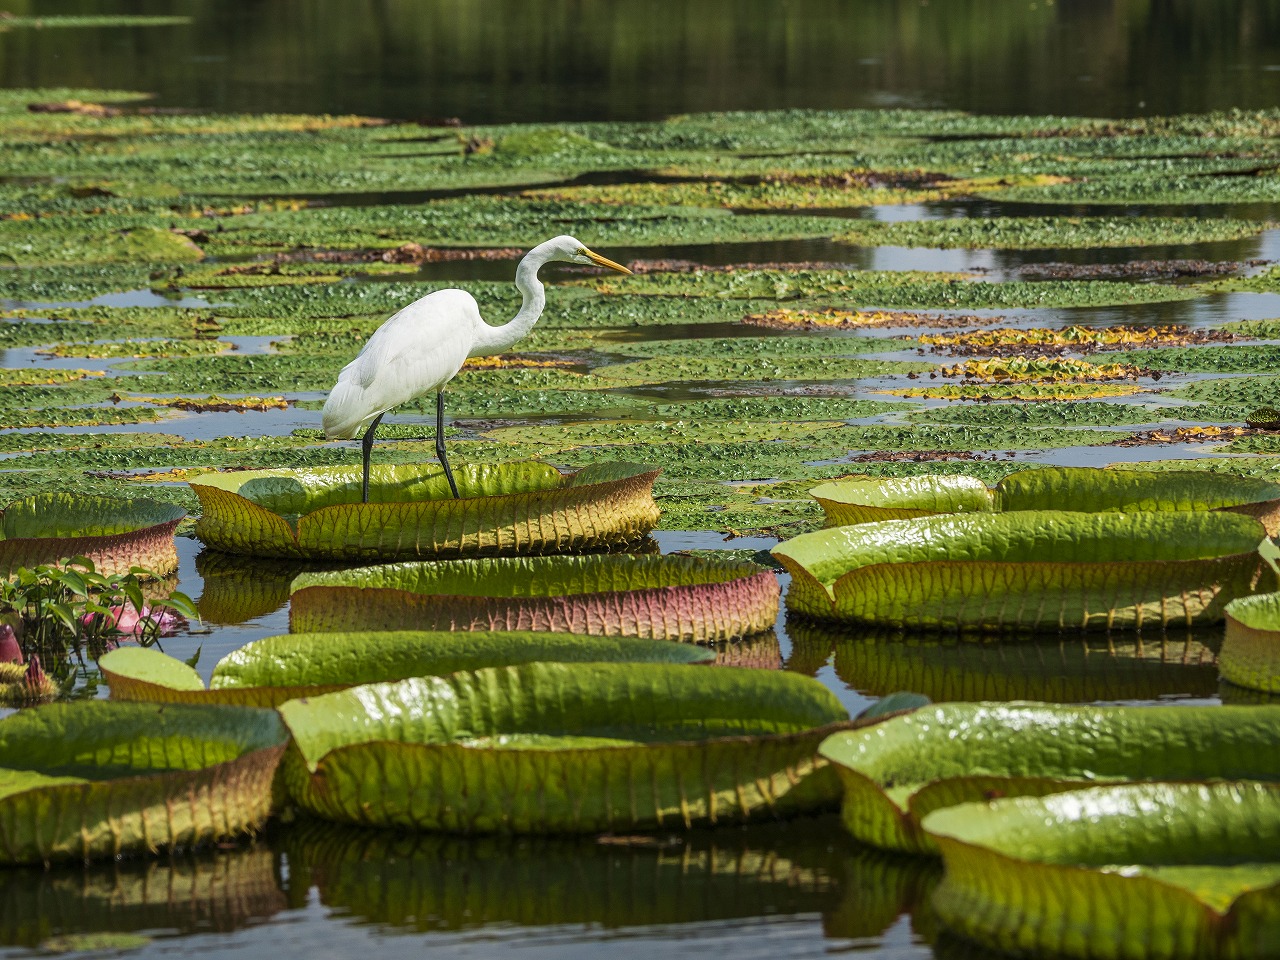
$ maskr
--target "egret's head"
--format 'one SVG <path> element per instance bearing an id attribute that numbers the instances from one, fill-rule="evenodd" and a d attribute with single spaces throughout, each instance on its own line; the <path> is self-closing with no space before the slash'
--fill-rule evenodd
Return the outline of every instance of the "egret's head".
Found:
<path id="1" fill-rule="evenodd" d="M 556 258 L 579 264 L 602 266 L 626 274 L 633 273 L 629 269 L 592 251 L 574 237 L 566 235 L 554 239 L 551 243 L 556 245 Z"/>

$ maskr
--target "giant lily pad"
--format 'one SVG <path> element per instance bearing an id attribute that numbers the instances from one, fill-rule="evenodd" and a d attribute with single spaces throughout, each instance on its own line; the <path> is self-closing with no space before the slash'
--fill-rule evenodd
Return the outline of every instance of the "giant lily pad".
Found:
<path id="1" fill-rule="evenodd" d="M 1235 600 L 1226 607 L 1226 637 L 1223 644 L 1220 664 L 1222 678 L 1232 684 L 1270 694 L 1280 694 L 1280 593 L 1270 593 Z"/>
<path id="2" fill-rule="evenodd" d="M 342 560 L 406 559 L 509 554 L 543 554 L 612 546 L 634 541 L 649 533 L 659 516 L 651 494 L 658 471 L 628 463 L 596 464 L 566 476 L 547 464 L 528 462 L 496 465 L 463 465 L 454 471 L 462 499 L 452 499 L 444 473 L 437 465 L 377 466 L 372 469 L 368 503 L 360 503 L 360 467 L 254 471 L 207 475 L 191 482 L 204 510 L 195 532 L 208 546 L 228 552 L 266 556 Z"/>
<path id="3" fill-rule="evenodd" d="M 787 816 L 829 807 L 839 796 L 838 780 L 816 753 L 817 744 L 848 716 L 833 694 L 815 680 L 788 673 L 738 669 L 697 670 L 660 664 L 530 664 L 358 687 L 280 706 L 280 712 L 295 737 L 284 772 L 290 795 L 304 810 L 325 818 L 362 824 L 463 832 L 593 832 L 615 829 L 647 829 Z"/>
<path id="4" fill-rule="evenodd" d="M 990 948 L 1022 955 L 1145 960 L 1273 957 L 1280 938 L 1280 789 L 1266 783 L 1220 783 L 1216 784 L 1142 784 L 1081 790 L 1040 798 L 1025 797 L 959 805 L 929 814 L 923 824 L 942 852 L 947 872 L 933 899 L 939 916 L 951 929 Z"/>
<path id="5" fill-rule="evenodd" d="M 699 642 L 711 642 L 749 635 L 772 627 L 777 617 L 779 588 L 775 573 L 756 564 L 676 556 L 602 556 L 471 559 L 430 563 L 405 563 L 342 571 L 305 573 L 295 578 L 290 609 L 291 629 L 298 631 L 334 631 L 364 629 L 533 630 Z"/>
<path id="6" fill-rule="evenodd" d="M 27 710 L 0 721 L 0 861 L 15 863 L 110 856 L 223 840 L 261 826 L 271 811 L 273 776 L 288 737 L 275 712 L 245 708 L 209 708 L 180 705 L 123 704 L 92 701 L 54 704 Z"/>
<path id="7" fill-rule="evenodd" d="M 178 562 L 173 533 L 186 512 L 176 505 L 148 500 L 62 494 L 40 494 L 8 505 L 0 519 L 0 573 L 83 557 L 92 561 L 97 572 L 107 575 L 125 574 L 139 566 L 160 577 L 176 571 Z"/>
<path id="8" fill-rule="evenodd" d="M 920 853 L 936 849 L 920 827 L 920 820 L 933 810 L 996 795 L 1046 795 L 1089 785 L 1145 780 L 1246 779 L 1280 781 L 1280 754 L 1274 747 L 1280 732 L 1280 712 L 1269 707 L 1167 706 L 1138 707 L 976 703 L 927 706 L 869 729 L 837 733 L 822 744 L 821 754 L 836 764 L 845 787 L 843 814 L 846 826 L 858 840 L 884 848 Z"/>
<path id="9" fill-rule="evenodd" d="M 820 619 L 887 625 L 970 630 L 1133 628 L 1220 621 L 1228 600 L 1273 587 L 1276 577 L 1257 551 L 1266 534 L 1257 519 L 1224 512 L 1081 513 L 1049 510 L 1028 510 L 1009 513 L 943 515 L 851 525 L 804 534 L 776 546 L 773 552 L 794 577 L 786 601 L 789 609 Z"/>
<path id="10" fill-rule="evenodd" d="M 1002 512 L 1049 509 L 1088 512 L 1225 510 L 1258 517 L 1272 536 L 1280 530 L 1280 483 L 1260 478 L 1194 471 L 1157 471 L 1085 468 L 1046 468 L 1020 471 L 1003 478 L 993 489 L 974 477 L 949 475 L 835 481 L 814 487 L 811 493 L 824 509 L 828 526 L 833 526 L 941 514 L 972 512 Z"/>
<path id="11" fill-rule="evenodd" d="M 700 663 L 714 660 L 714 653 L 696 647 L 651 640 L 599 638 L 547 633 L 462 633 L 415 631 L 387 631 L 359 633 L 298 633 L 265 638 L 240 648 L 221 660 L 213 670 L 208 689 L 193 667 L 152 648 L 122 647 L 109 652 L 98 661 L 114 699 L 171 702 L 233 704 L 272 707 L 295 698 L 322 694 L 365 683 L 444 674 L 466 669 L 540 661 Z"/>
<path id="12" fill-rule="evenodd" d="M 1031 700 L 1064 703 L 1147 700 L 1171 696 L 1212 697 L 1218 692 L 1218 659 L 1207 638 L 1186 630 L 1177 634 L 1114 636 L 1029 637 L 1011 645 L 1004 634 L 956 637 L 912 634 L 883 629 L 833 628 L 827 625 L 798 620 L 788 625 L 793 644 L 790 669 L 800 664 L 814 672 L 834 656 L 834 672 L 845 684 L 864 694 L 880 696 L 901 690 L 915 691 L 935 702 L 986 700 Z"/>

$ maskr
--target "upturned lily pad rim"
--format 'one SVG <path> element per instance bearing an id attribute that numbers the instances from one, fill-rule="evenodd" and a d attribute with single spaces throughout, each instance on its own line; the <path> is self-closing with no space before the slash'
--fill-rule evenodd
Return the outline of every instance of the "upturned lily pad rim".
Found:
<path id="1" fill-rule="evenodd" d="M 1280 853 L 1275 826 L 1280 820 L 1280 787 L 1274 784 L 1229 780 L 1210 783 L 1184 782 L 1138 783 L 1093 787 L 1040 797 L 1015 797 L 954 805 L 927 814 L 922 827 L 942 852 L 947 874 L 934 899 L 940 917 L 963 935 L 998 949 L 1044 950 L 1056 955 L 1149 958 L 1248 956 L 1280 927 Z"/>
<path id="2" fill-rule="evenodd" d="M 435 676 L 487 666 L 535 662 L 660 662 L 696 665 L 714 662 L 714 650 L 670 642 L 526 632 L 377 631 L 362 633 L 294 633 L 261 638 L 226 654 L 215 666 L 208 685 L 190 665 L 153 648 L 121 647 L 106 653 L 98 662 L 114 698 L 137 701 L 277 705 L 291 699 L 318 696 L 370 683 L 393 682 L 411 677 Z M 357 671 L 357 679 L 345 679 L 339 672 L 324 680 L 298 675 L 291 683 L 255 683 L 248 680 L 256 663 L 263 664 L 262 675 L 289 674 L 287 660 L 310 661 L 316 670 L 345 653 L 364 651 L 372 644 L 377 663 L 400 675 L 373 677 L 374 670 Z"/>
<path id="3" fill-rule="evenodd" d="M 125 498 L 86 494 L 40 493 L 8 503 L 0 512 L 0 543 L 26 542 L 72 538 L 109 537 L 141 532 L 168 524 L 175 524 L 185 518 L 187 511 L 175 504 L 141 497 Z M 53 530 L 47 534 L 34 532 L 30 527 L 48 526 L 49 514 L 54 514 Z M 58 517 L 66 517 L 65 522 L 58 522 Z"/>
<path id="4" fill-rule="evenodd" d="M 810 493 L 825 509 L 829 520 L 848 514 L 874 519 L 880 513 L 886 519 L 910 512 L 917 515 L 975 511 L 1003 512 L 1046 508 L 1045 498 L 1052 502 L 1056 486 L 1065 496 L 1074 485 L 1097 480 L 1097 496 L 1106 502 L 1052 508 L 1093 512 L 1099 510 L 1227 510 L 1280 504 L 1280 484 L 1263 478 L 1191 470 L 1155 471 L 1108 467 L 1045 467 L 1015 471 L 991 486 L 969 475 L 927 474 L 912 477 L 852 478 L 827 482 L 811 488 Z M 1187 499 L 1162 503 L 1160 499 L 1178 496 L 1179 485 L 1185 485 Z M 1199 501 L 1197 497 L 1214 495 L 1211 500 Z"/>
<path id="5" fill-rule="evenodd" d="M 304 724 L 310 714 L 331 716 L 341 712 L 340 704 L 346 701 L 354 709 L 409 692 L 416 698 L 430 696 L 425 688 L 449 683 L 450 677 L 433 678 L 412 678 L 388 683 L 366 684 L 302 701 L 292 701 L 280 707 L 281 718 L 293 734 L 293 742 L 313 774 L 324 757 L 334 752 L 388 743 L 431 749 L 444 748 L 510 755 L 526 755 L 529 751 L 518 746 L 489 745 L 474 747 L 458 742 L 458 738 L 430 739 L 420 734 L 394 739 L 380 737 L 371 731 L 347 727 L 339 733 L 357 737 L 336 745 L 313 750 Z M 801 727 L 797 721 L 789 732 L 719 735 L 695 738 L 661 739 L 587 748 L 569 747 L 548 752 L 628 751 L 658 746 L 700 745 L 717 742 L 757 742 L 764 738 L 848 729 L 852 723 L 846 710 L 826 687 L 811 687 L 816 681 L 783 671 L 761 671 L 750 668 L 719 667 L 699 674 L 699 692 L 709 694 L 718 687 L 730 693 L 741 677 L 749 690 L 763 683 L 795 687 L 798 692 L 809 686 L 811 699 L 823 702 L 823 709 L 833 718 L 816 726 Z M 477 689 L 502 677 L 504 672 L 518 681 L 537 678 L 537 673 L 560 673 L 562 682 L 574 681 L 573 672 L 585 677 L 597 672 L 615 672 L 620 676 L 653 673 L 656 678 L 672 671 L 686 672 L 684 667 L 661 664 L 556 664 L 533 663 L 508 667 L 495 667 L 457 673 L 452 678 L 472 683 Z M 534 729 L 518 731 L 498 728 L 487 715 L 485 734 L 534 733 Z M 554 734 L 568 737 L 588 735 L 581 732 Z M 595 697 L 594 688 L 582 692 Z"/>

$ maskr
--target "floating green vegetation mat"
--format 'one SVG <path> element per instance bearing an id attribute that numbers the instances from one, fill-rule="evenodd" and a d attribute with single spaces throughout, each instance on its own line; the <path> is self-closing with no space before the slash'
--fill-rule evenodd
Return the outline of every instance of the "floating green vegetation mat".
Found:
<path id="1" fill-rule="evenodd" d="M 262 826 L 271 810 L 273 776 L 288 737 L 275 712 L 245 708 L 208 708 L 178 705 L 123 704 L 91 701 L 45 705 L 0 720 L 0 855 L 6 863 L 36 863 L 58 859 L 84 859 L 154 851 L 159 848 L 224 841 Z"/>
<path id="2" fill-rule="evenodd" d="M 1227 601 L 1273 587 L 1275 576 L 1257 551 L 1267 534 L 1257 519 L 1232 513 L 1197 511 L 1090 513 L 1030 509 L 1014 512 L 926 516 L 845 526 L 800 535 L 775 547 L 773 553 L 793 577 L 786 601 L 788 609 L 816 619 L 953 631 L 1135 629 L 1220 621 Z"/>
<path id="3" fill-rule="evenodd" d="M 1247 220 L 1110 217 L 1038 217 L 1032 218 L 1001 217 L 889 222 L 852 221 L 853 229 L 837 234 L 838 241 L 861 246 L 891 246 L 947 248 L 1035 249 L 1039 248 L 1080 249 L 1199 243 L 1239 239 L 1255 235 L 1267 228 L 1266 224 Z M 976 192 L 983 192 L 982 184 L 975 184 Z"/>
<path id="4" fill-rule="evenodd" d="M 458 671 L 539 661 L 702 663 L 712 660 L 715 654 L 702 648 L 653 640 L 584 637 L 560 633 L 518 631 L 500 632 L 399 631 L 299 632 L 254 641 L 223 658 L 214 668 L 207 688 L 194 668 L 151 647 L 118 647 L 98 660 L 114 700 L 128 700 L 274 707 L 294 698 L 314 696 L 362 684 L 448 674 Z"/>
<path id="5" fill-rule="evenodd" d="M 290 605 L 290 628 L 295 631 L 339 631 L 359 629 L 528 630 L 708 643 L 738 638 L 770 629 L 777 619 L 779 587 L 774 573 L 755 564 L 675 556 L 579 556 L 439 561 L 301 574 L 294 582 Z"/>
<path id="6" fill-rule="evenodd" d="M 839 797 L 835 774 L 814 754 L 818 743 L 848 716 L 833 694 L 816 681 L 790 673 L 726 668 L 709 670 L 654 664 L 569 664 L 535 663 L 367 686 L 283 705 L 279 709 L 295 740 L 286 760 L 285 780 L 292 798 L 306 811 L 325 818 L 354 823 L 471 833 L 554 833 L 673 828 L 789 816 L 829 808 Z"/>
<path id="7" fill-rule="evenodd" d="M 1226 609 L 1226 638 L 1223 645 L 1221 661 L 1222 678 L 1234 685 L 1273 694 L 1280 693 L 1280 594 L 1268 593 L 1233 601 Z"/>
<path id="8" fill-rule="evenodd" d="M 1007 450 L 1045 449 L 1046 460 L 1075 456 L 1063 449 L 1131 439 L 1125 434 L 1071 428 L 1145 423 L 1142 408 L 1105 402 L 1148 393 L 1196 400 L 1179 417 L 1235 427 L 1259 407 L 1276 404 L 1271 346 L 1219 346 L 1239 335 L 1273 337 L 1265 320 L 1208 332 L 1191 315 L 1202 297 L 1232 291 L 1275 292 L 1272 272 L 1244 276 L 1253 237 L 1271 228 L 1267 207 L 1206 218 L 1200 208 L 906 220 L 821 215 L 870 204 L 947 202 L 962 214 L 970 198 L 1040 198 L 1054 204 L 1090 194 L 1108 202 L 1167 190 L 1198 203 L 1270 197 L 1278 125 L 1271 112 L 1125 120 L 976 116 L 941 111 L 789 111 L 684 116 L 653 123 L 536 124 L 444 129 L 351 116 L 204 115 L 156 109 L 136 92 L 73 90 L 0 90 L 0 347 L 11 351 L 0 377 L 0 494 L 116 492 L 126 481 L 191 509 L 183 472 L 224 468 L 315 470 L 356 461 L 355 445 L 325 443 L 304 411 L 316 410 L 341 368 L 388 315 L 433 290 L 459 285 L 449 263 L 465 264 L 465 284 L 492 323 L 514 315 L 520 298 L 510 281 L 517 257 L 549 230 L 613 251 L 637 269 L 625 280 L 567 268 L 546 271 L 548 309 L 518 353 L 468 367 L 450 385 L 447 435 L 459 461 L 475 465 L 551 457 L 560 466 L 643 458 L 676 482 L 655 488 L 667 528 L 797 532 L 816 517 L 816 506 L 797 497 L 754 496 L 714 481 L 796 482 L 849 472 L 906 475 L 933 464 L 992 457 L 991 480 L 1009 470 Z M 1116 271 L 1100 275 L 1067 263 L 1035 268 L 1044 257 L 1005 254 L 996 274 L 842 269 L 877 262 L 849 245 L 1063 249 L 1133 248 L 1107 256 Z M 385 427 L 392 441 L 376 453 L 383 465 L 416 463 L 434 456 L 431 404 L 405 405 Z M 1188 326 L 1139 327 L 1128 313 L 1144 304 L 1186 302 L 1159 312 Z M 1273 450 L 1268 435 L 1212 436 L 1234 454 Z M 1172 387 L 1147 372 L 1251 374 Z M 929 353 L 945 351 L 965 361 L 951 372 L 967 382 L 931 378 L 942 371 Z M 124 430 L 164 418 L 183 437 Z M 885 326 L 927 342 L 847 335 Z M 1131 347 L 1131 353 L 1082 367 L 1080 355 Z M 1136 437 L 1152 443 L 1209 440 L 1209 434 Z"/>
<path id="9" fill-rule="evenodd" d="M 1201 419 L 1186 415 L 1193 408 L 1172 406 L 1153 408 L 1137 404 L 1114 404 L 1065 400 L 1053 403 L 1031 401 L 973 404 L 954 404 L 910 413 L 912 423 L 926 423 L 983 426 L 1053 427 L 1066 426 L 1113 426 L 1151 423 L 1172 419 Z"/>
<path id="10" fill-rule="evenodd" d="M 1090 513 L 1136 511 L 1190 511 L 1227 510 L 1258 518 L 1271 534 L 1280 528 L 1280 483 L 1263 479 L 1188 471 L 1154 472 L 1119 468 L 1043 468 L 1010 473 L 991 489 L 975 477 L 945 475 L 883 480 L 843 480 L 817 486 L 809 492 L 823 507 L 829 527 L 940 514 L 1060 510 Z"/>
<path id="11" fill-rule="evenodd" d="M 1019 953 L 1043 951 L 1060 957 L 1169 958 L 1265 957 L 1280 936 L 1280 829 L 1280 790 L 1268 783 L 1216 783 L 1212 784 L 1136 784 L 954 806 L 927 815 L 923 827 L 941 850 L 947 872 L 934 895 L 934 908 L 946 926 L 988 948 Z"/>
<path id="12" fill-rule="evenodd" d="M 907 309 L 984 309 L 1078 307 L 1175 301 L 1196 297 L 1195 289 L 1162 284 L 1067 280 L 1035 282 L 1012 281 L 997 283 L 975 280 L 966 274 L 899 271 L 743 269 L 739 270 L 653 273 L 615 279 L 611 277 L 581 281 L 584 285 L 604 293 L 626 293 L 655 296 L 715 297 L 738 299 L 821 299 L 824 306 L 852 305 Z"/>
<path id="13" fill-rule="evenodd" d="M 48 29 L 62 28 L 145 27 L 172 26 L 187 26 L 193 23 L 193 18 L 184 16 L 122 15 L 104 15 L 100 16 L 86 15 L 43 15 L 41 16 L 8 16 L 0 21 L 0 30 L 26 28 Z"/>
<path id="14" fill-rule="evenodd" d="M 937 851 L 920 822 L 932 811 L 994 796 L 1040 796 L 1091 786 L 1146 780 L 1280 780 L 1280 760 L 1267 744 L 1274 742 L 1280 712 L 1266 707 L 1168 706 L 1059 706 L 1024 703 L 960 703 L 929 706 L 869 729 L 839 733 L 822 743 L 821 753 L 838 768 L 845 788 L 842 818 L 856 839 L 882 848 L 920 853 Z"/>
<path id="15" fill-rule="evenodd" d="M 632 464 L 599 464 L 566 476 L 547 464 L 529 462 L 486 466 L 466 464 L 453 471 L 462 499 L 454 499 L 439 465 L 372 468 L 368 503 L 360 503 L 361 471 L 358 466 L 305 471 L 277 470 L 208 475 L 191 482 L 204 511 L 195 531 L 206 545 L 233 553 L 314 559 L 368 560 L 562 552 L 624 544 L 644 537 L 656 523 L 658 513 L 650 492 L 659 472 Z"/>
<path id="16" fill-rule="evenodd" d="M 832 660 L 836 675 L 851 688 L 877 697 L 901 690 L 917 691 L 935 702 L 1029 700 L 1068 703 L 1152 701 L 1172 697 L 1212 698 L 1218 692 L 1218 658 L 1209 643 L 1218 643 L 1217 630 L 1198 636 L 1188 633 L 1150 637 L 1088 636 L 1067 639 L 1030 637 L 1011 644 L 1004 635 L 940 638 L 903 631 L 840 628 L 794 619 L 787 626 L 793 645 L 787 668 L 813 673 Z"/>
<path id="17" fill-rule="evenodd" d="M 165 576 L 177 570 L 178 558 L 174 542 L 175 531 L 186 512 L 172 505 L 145 499 L 126 499 L 50 493 L 40 494 L 7 505 L 0 516 L 0 570 L 7 574 L 22 566 L 28 568 L 82 557 L 91 561 L 98 572 L 105 575 L 124 574 L 138 566 L 157 576 Z"/>

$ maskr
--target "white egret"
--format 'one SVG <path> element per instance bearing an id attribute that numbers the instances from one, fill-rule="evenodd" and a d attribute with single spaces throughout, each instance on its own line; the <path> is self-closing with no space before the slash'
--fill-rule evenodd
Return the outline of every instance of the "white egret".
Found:
<path id="1" fill-rule="evenodd" d="M 482 319 L 475 297 L 461 289 L 446 289 L 426 295 L 394 314 L 374 332 L 356 358 L 344 367 L 322 410 L 322 423 L 327 439 L 362 437 L 363 469 L 362 500 L 367 503 L 371 452 L 376 427 L 388 411 L 410 400 L 434 392 L 436 396 L 436 451 L 455 499 L 460 496 L 447 460 L 444 442 L 444 387 L 454 378 L 467 358 L 502 353 L 528 334 L 545 306 L 544 288 L 536 274 L 550 260 L 599 265 L 627 274 L 632 271 L 594 252 L 571 236 L 559 236 L 536 246 L 524 256 L 517 267 L 515 283 L 524 300 L 515 317 L 506 324 L 492 327 Z"/>

